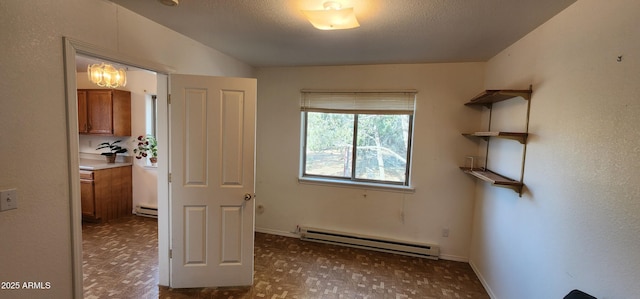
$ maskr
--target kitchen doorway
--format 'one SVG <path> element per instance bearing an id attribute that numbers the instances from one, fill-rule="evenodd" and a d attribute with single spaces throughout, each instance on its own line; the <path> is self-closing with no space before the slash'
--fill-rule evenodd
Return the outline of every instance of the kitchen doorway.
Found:
<path id="1" fill-rule="evenodd" d="M 105 136 L 88 132 L 79 134 L 79 155 L 81 178 L 81 200 L 83 216 L 83 287 L 85 297 L 100 297 L 115 294 L 125 288 L 133 286 L 145 289 L 144 293 L 148 293 L 150 288 L 157 290 L 157 270 L 150 279 L 147 274 L 116 278 L 102 274 L 114 269 L 121 270 L 110 272 L 140 274 L 137 269 L 145 269 L 148 274 L 150 269 L 157 269 L 157 196 L 157 163 L 152 163 L 151 156 L 157 152 L 157 147 L 149 147 L 157 144 L 156 123 L 157 73 L 88 56 L 76 55 L 76 82 L 79 102 L 82 94 L 84 103 L 79 106 L 79 119 L 86 120 L 80 122 L 79 127 L 83 131 L 83 125 L 91 127 L 91 122 L 106 118 L 110 113 L 113 117 L 113 127 L 130 127 L 130 132 L 118 134 L 127 136 Z M 97 66 L 104 63 L 126 71 L 126 85 L 113 88 L 102 87 L 90 81 L 87 66 Z M 124 91 L 130 116 L 125 119 L 116 118 L 115 98 L 113 111 L 104 111 L 100 106 L 90 109 L 92 103 L 97 106 L 100 95 L 114 90 Z M 115 163 L 106 163 L 105 158 L 101 153 L 106 149 L 96 149 L 105 142 L 111 143 L 115 142 L 123 148 L 127 149 L 127 153 L 117 154 Z M 115 288 L 119 281 L 127 281 L 128 277 L 134 281 Z M 149 231 L 149 226 L 155 223 L 154 231 Z M 149 253 L 149 246 L 154 246 L 154 252 Z M 155 219 L 134 219 L 139 217 L 146 217 Z M 91 225 L 91 221 L 102 223 Z M 80 117 L 83 113 L 89 116 Z"/>
<path id="2" fill-rule="evenodd" d="M 146 103 L 147 95 L 156 94 L 156 123 L 165 125 L 157 125 L 155 131 L 158 142 L 159 161 L 156 168 L 143 164 L 142 171 L 155 172 L 158 222 L 158 257 L 157 264 L 159 285 L 169 285 L 168 253 L 169 249 L 168 208 L 168 131 L 166 124 L 168 123 L 167 80 L 168 67 L 149 62 L 123 57 L 119 54 L 96 48 L 78 41 L 64 38 L 65 54 L 65 67 L 67 100 L 69 161 L 71 205 L 74 297 L 83 298 L 82 241 L 82 213 L 80 189 L 80 176 L 79 171 L 81 158 L 80 153 L 82 149 L 95 152 L 95 148 L 105 137 L 80 138 L 78 127 L 78 107 L 77 90 L 86 78 L 86 74 L 82 74 L 82 69 L 86 70 L 86 66 L 79 65 L 84 58 L 108 61 L 139 70 L 140 74 L 133 73 L 129 80 L 143 73 L 154 73 L 156 92 L 144 92 L 145 88 L 135 91 L 143 94 L 144 99 L 140 102 Z M 138 133 L 133 129 L 137 126 L 132 124 L 132 139 L 147 133 L 145 121 L 142 121 L 144 129 Z M 130 139 L 125 142 L 123 137 L 122 143 L 133 148 L 133 144 L 126 144 Z M 164 154 L 165 160 L 161 161 Z M 150 91 L 150 87 L 145 90 Z"/>

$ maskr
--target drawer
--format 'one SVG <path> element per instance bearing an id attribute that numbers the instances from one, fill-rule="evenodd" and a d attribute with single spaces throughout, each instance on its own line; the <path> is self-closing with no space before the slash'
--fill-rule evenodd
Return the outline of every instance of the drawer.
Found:
<path id="1" fill-rule="evenodd" d="M 93 172 L 94 171 L 90 171 L 80 170 L 80 179 L 88 180 L 92 180 L 94 179 Z"/>

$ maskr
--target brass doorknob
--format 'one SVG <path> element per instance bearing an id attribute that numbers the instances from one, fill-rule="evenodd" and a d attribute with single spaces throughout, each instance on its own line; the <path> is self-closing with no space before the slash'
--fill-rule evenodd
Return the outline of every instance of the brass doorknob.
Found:
<path id="1" fill-rule="evenodd" d="M 244 195 L 244 200 L 247 201 L 251 200 L 253 197 L 251 194 L 247 193 Z"/>

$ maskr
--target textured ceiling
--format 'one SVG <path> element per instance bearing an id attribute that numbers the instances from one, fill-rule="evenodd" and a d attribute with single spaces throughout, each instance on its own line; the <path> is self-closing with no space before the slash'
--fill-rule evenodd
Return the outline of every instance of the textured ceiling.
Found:
<path id="1" fill-rule="evenodd" d="M 163 6 L 158 0 L 110 0 L 115 3 L 253 66 L 287 66 L 446 62 L 486 61 L 576 1 L 570 0 L 337 0 L 345 7 L 353 7 L 361 27 L 354 29 L 334 31 L 323 31 L 315 29 L 304 17 L 301 9 L 321 9 L 324 0 L 181 0 L 178 7 Z"/>

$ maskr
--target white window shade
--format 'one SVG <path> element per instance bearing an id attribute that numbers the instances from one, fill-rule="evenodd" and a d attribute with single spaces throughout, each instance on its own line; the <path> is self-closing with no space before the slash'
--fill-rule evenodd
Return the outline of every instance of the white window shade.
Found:
<path id="1" fill-rule="evenodd" d="M 321 112 L 330 113 L 347 113 L 370 114 L 413 114 L 415 107 L 415 98 L 417 91 L 413 90 L 391 91 L 330 91 L 302 90 L 301 111 Z"/>

